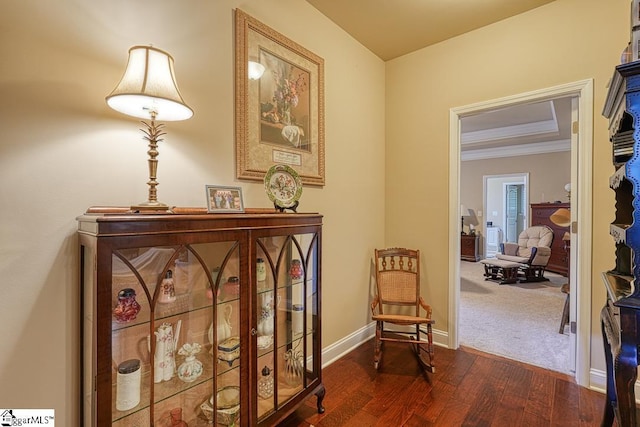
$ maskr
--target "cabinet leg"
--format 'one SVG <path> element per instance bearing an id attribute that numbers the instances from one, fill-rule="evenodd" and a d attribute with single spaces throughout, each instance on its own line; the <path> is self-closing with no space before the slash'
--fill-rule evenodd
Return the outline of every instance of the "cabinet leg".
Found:
<path id="1" fill-rule="evenodd" d="M 320 389 L 315 393 L 317 397 L 317 410 L 319 414 L 323 414 L 325 411 L 325 409 L 322 404 L 324 399 L 326 390 L 323 384 L 321 384 Z"/>
<path id="2" fill-rule="evenodd" d="M 602 334 L 604 343 L 604 350 L 606 365 L 606 376 L 607 380 L 606 389 L 606 398 L 603 418 L 601 423 L 601 427 L 610 427 L 613 425 L 614 417 L 614 412 L 613 405 L 616 399 L 615 394 L 615 386 L 613 376 L 613 359 L 611 349 L 605 329 L 604 319 L 601 323 Z M 603 312 L 606 310 L 606 306 Z"/>
<path id="3" fill-rule="evenodd" d="M 614 373 L 617 403 L 617 408 L 619 417 L 618 421 L 620 426 L 636 426 L 636 409 L 634 387 L 635 382 L 637 378 L 637 361 L 638 353 L 636 341 L 637 334 L 636 327 L 637 318 L 634 313 L 630 314 L 631 309 L 621 308 L 620 322 L 621 338 L 621 344 L 620 349 L 614 360 Z"/>

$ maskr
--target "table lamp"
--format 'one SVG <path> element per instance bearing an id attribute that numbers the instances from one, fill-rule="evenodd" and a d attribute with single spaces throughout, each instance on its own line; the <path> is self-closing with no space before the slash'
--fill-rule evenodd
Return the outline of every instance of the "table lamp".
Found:
<path id="1" fill-rule="evenodd" d="M 571 214 L 569 209 L 565 208 L 559 208 L 551 214 L 549 218 L 551 222 L 558 226 L 563 227 L 569 227 L 571 224 Z"/>
<path id="2" fill-rule="evenodd" d="M 461 222 L 461 233 L 462 235 L 466 234 L 464 231 L 464 218 L 465 216 L 469 216 L 469 212 L 467 208 L 466 208 L 464 204 L 461 204 L 460 206 Z"/>
<path id="3" fill-rule="evenodd" d="M 141 129 L 145 135 L 144 139 L 149 142 L 148 160 L 149 180 L 148 200 L 130 208 L 135 211 L 146 211 L 150 210 L 163 211 L 171 210 L 169 206 L 157 200 L 156 178 L 158 162 L 157 142 L 164 140 L 159 137 L 167 134 L 163 130 L 164 125 L 155 123 L 156 119 L 166 121 L 176 121 L 188 119 L 193 116 L 193 111 L 184 101 L 178 89 L 174 74 L 173 59 L 171 55 L 164 51 L 151 46 L 135 46 L 129 49 L 128 63 L 123 76 L 117 86 L 106 98 L 106 102 L 112 109 L 127 115 L 144 119 L 150 119 L 150 122 L 141 121 L 147 129 Z"/>

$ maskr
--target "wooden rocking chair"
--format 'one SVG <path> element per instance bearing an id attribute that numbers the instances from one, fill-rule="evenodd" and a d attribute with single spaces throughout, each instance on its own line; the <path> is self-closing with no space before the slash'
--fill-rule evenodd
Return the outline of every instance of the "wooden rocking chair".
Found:
<path id="1" fill-rule="evenodd" d="M 376 278 L 377 293 L 371 305 L 372 318 L 376 323 L 374 365 L 377 370 L 381 360 L 383 341 L 390 341 L 411 344 L 422 366 L 431 373 L 435 372 L 432 327 L 434 322 L 431 318 L 432 310 L 420 295 L 420 281 L 419 250 L 414 250 L 402 248 L 375 249 Z M 390 331 L 385 329 L 385 323 L 401 326 L 412 326 L 416 329 Z M 419 338 L 421 333 L 426 334 L 427 341 L 423 341 Z M 420 315 L 420 307 L 427 313 L 423 316 Z M 422 325 L 426 325 L 426 332 L 420 330 Z"/>

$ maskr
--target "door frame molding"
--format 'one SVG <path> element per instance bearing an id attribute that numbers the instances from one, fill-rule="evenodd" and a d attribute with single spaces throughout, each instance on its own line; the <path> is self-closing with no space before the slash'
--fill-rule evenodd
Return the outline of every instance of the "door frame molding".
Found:
<path id="1" fill-rule="evenodd" d="M 458 214 L 460 203 L 460 142 L 461 126 L 460 121 L 462 117 L 498 108 L 502 108 L 529 102 L 545 100 L 568 96 L 578 97 L 578 128 L 579 148 L 577 155 L 577 175 L 579 179 L 579 185 L 574 185 L 577 189 L 577 201 L 572 201 L 573 208 L 578 211 L 572 232 L 579 235 L 576 258 L 576 266 L 571 266 L 571 279 L 576 283 L 576 301 L 577 307 L 576 320 L 576 363 L 575 379 L 578 385 L 589 386 L 589 378 L 591 354 L 591 302 L 592 280 L 590 257 L 592 252 L 592 178 L 593 114 L 593 78 L 560 85 L 450 109 L 449 188 L 449 247 L 456 250 L 450 250 L 449 269 L 449 289 L 448 346 L 453 349 L 459 348 L 458 331 L 460 288 L 460 268 L 459 264 L 460 242 L 460 226 Z"/>

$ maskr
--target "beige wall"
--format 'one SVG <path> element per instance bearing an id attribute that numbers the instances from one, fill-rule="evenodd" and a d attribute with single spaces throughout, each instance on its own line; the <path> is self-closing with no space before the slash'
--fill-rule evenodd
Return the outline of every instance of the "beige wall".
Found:
<path id="1" fill-rule="evenodd" d="M 374 248 L 384 243 L 384 63 L 303 0 L 227 0 L 178 2 L 169 0 L 117 0 L 98 2 L 91 0 L 5 0 L 0 15 L 0 130 L 0 201 L 0 267 L 2 286 L 0 373 L 0 401 L 5 408 L 55 408 L 57 426 L 76 425 L 78 369 L 78 253 L 75 218 L 91 205 L 127 205 L 147 199 L 147 146 L 141 138 L 138 121 L 108 109 L 104 99 L 122 75 L 130 46 L 151 43 L 170 52 L 175 58 L 176 75 L 182 94 L 196 113 L 190 121 L 165 123 L 168 134 L 159 147 L 158 199 L 177 206 L 206 206 L 204 184 L 241 185 L 247 207 L 269 207 L 263 184 L 235 180 L 234 147 L 233 9 L 238 7 L 325 59 L 326 143 L 326 187 L 304 189 L 299 210 L 324 213 L 323 258 L 323 347 L 330 345 L 368 323 L 370 259 Z"/>
<path id="2" fill-rule="evenodd" d="M 529 173 L 528 191 L 528 203 L 536 203 L 560 201 L 567 202 L 567 196 L 563 186 L 570 181 L 570 152 L 551 153 L 480 160 L 462 161 L 460 167 L 460 202 L 468 209 L 473 210 L 474 216 L 465 219 L 465 231 L 468 231 L 469 222 L 473 223 L 483 236 L 486 221 L 495 221 L 503 218 L 500 211 L 497 218 L 493 218 L 491 209 L 487 208 L 487 212 L 482 212 L 482 217 L 478 217 L 478 212 L 483 210 L 483 193 L 484 177 L 490 175 L 500 175 Z"/>
<path id="3" fill-rule="evenodd" d="M 593 369 L 604 369 L 599 323 L 599 311 L 606 299 L 599 272 L 613 268 L 614 244 L 608 233 L 608 225 L 613 217 L 613 193 L 608 187 L 608 178 L 613 172 L 605 118 L 599 116 L 606 94 L 606 85 L 629 39 L 629 4 L 627 0 L 604 1 L 598 0 L 557 0 L 532 11 L 407 55 L 387 63 L 386 96 L 387 125 L 386 130 L 387 155 L 386 160 L 387 186 L 385 234 L 387 243 L 414 245 L 425 249 L 426 292 L 433 306 L 438 329 L 448 329 L 449 285 L 448 269 L 443 267 L 458 260 L 448 245 L 449 197 L 449 110 L 453 108 L 586 79 L 594 79 L 593 220 L 591 355 Z"/>

